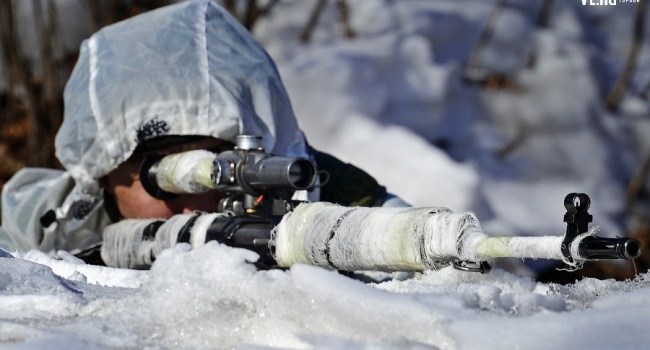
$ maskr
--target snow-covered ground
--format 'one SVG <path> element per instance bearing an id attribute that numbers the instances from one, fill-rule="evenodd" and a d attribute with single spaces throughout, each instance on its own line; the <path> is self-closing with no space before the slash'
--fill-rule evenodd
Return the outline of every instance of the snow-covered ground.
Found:
<path id="1" fill-rule="evenodd" d="M 243 348 L 396 349 L 556 349 L 560 348 L 619 349 L 642 349 L 650 340 L 646 327 L 650 304 L 650 277 L 644 274 L 634 281 L 620 282 L 588 279 L 566 286 L 544 284 L 497 269 L 488 275 L 462 272 L 449 267 L 402 281 L 366 284 L 317 267 L 298 265 L 287 271 L 258 271 L 246 261 L 255 259 L 255 254 L 245 250 L 228 248 L 215 243 L 190 251 L 184 245 L 165 252 L 149 272 L 96 267 L 77 263 L 71 258 L 57 260 L 38 252 L 16 254 L 16 258 L 0 258 L 0 347 L 9 349 L 204 348 Z"/>
<path id="2" fill-rule="evenodd" d="M 488 89 L 463 82 L 464 66 L 491 11 L 493 1 L 421 1 L 349 0 L 355 39 L 346 41 L 335 19 L 338 14 L 333 3 L 327 7 L 309 45 L 300 45 L 297 39 L 314 1 L 283 1 L 255 29 L 255 33 L 277 62 L 303 129 L 312 145 L 364 168 L 395 193 L 416 206 L 446 206 L 456 211 L 475 210 L 487 233 L 497 235 L 563 235 L 564 195 L 583 191 L 592 197 L 591 213 L 603 236 L 618 236 L 631 218 L 625 216 L 625 186 L 650 149 L 650 105 L 641 93 L 650 80 L 650 42 L 646 38 L 629 91 L 618 113 L 607 112 L 602 103 L 624 64 L 629 47 L 636 4 L 619 2 L 616 6 L 583 6 L 581 0 L 555 1 L 550 28 L 540 29 L 534 23 L 542 1 L 508 1 L 479 64 L 488 72 L 508 75 L 512 83 L 501 89 Z M 295 266 L 289 270 L 257 271 L 247 261 L 255 260 L 255 253 L 214 244 L 190 251 L 183 245 L 162 254 L 151 271 L 120 270 L 86 265 L 65 253 L 58 260 L 38 252 L 0 252 L 0 303 L 0 348 L 17 349 L 198 348 L 234 348 L 470 349 L 645 348 L 650 340 L 645 324 L 650 310 L 650 274 L 625 282 L 589 279 L 565 286 L 541 283 L 497 268 L 487 275 L 463 272 L 450 268 L 377 284 L 366 284 L 317 267 Z"/>

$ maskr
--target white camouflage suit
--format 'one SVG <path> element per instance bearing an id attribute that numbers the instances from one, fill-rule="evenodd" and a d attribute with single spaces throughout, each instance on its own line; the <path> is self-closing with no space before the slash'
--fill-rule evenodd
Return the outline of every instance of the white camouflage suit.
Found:
<path id="1" fill-rule="evenodd" d="M 0 247 L 8 251 L 36 249 L 52 254 L 60 250 L 76 253 L 101 242 L 103 229 L 111 223 L 103 207 L 103 195 L 98 181 L 130 157 L 140 142 L 164 135 L 202 135 L 233 141 L 238 134 L 262 135 L 264 149 L 276 155 L 309 157 L 306 141 L 299 128 L 286 92 L 273 62 L 264 50 L 244 28 L 220 6 L 207 0 L 185 2 L 153 11 L 104 28 L 82 43 L 78 61 L 66 86 L 64 94 L 65 111 L 64 120 L 55 140 L 56 154 L 66 171 L 29 168 L 21 170 L 5 185 L 2 195 L 2 226 L 0 230 Z M 38 219 L 51 209 L 56 216 L 54 223 L 44 228 Z M 318 190 L 308 196 L 310 200 L 318 200 Z M 112 265 L 131 266 L 117 262 Z"/>

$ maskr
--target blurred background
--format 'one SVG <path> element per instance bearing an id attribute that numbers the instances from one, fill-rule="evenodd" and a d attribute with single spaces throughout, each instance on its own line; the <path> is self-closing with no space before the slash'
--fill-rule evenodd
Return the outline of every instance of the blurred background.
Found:
<path id="1" fill-rule="evenodd" d="M 634 262 L 596 262 L 575 273 L 558 272 L 553 261 L 499 262 L 501 267 L 546 281 L 569 282 L 580 276 L 625 279 L 648 269 L 650 246 L 650 33 L 647 0 L 595 6 L 581 0 L 554 1 L 550 0 L 225 0 L 220 2 L 246 26 L 274 58 L 288 91 L 301 126 L 312 145 L 365 169 L 395 193 L 415 206 L 445 206 L 457 211 L 476 211 L 486 232 L 495 235 L 562 235 L 565 229 L 563 199 L 570 192 L 585 192 L 592 198 L 591 212 L 602 236 L 641 239 L 646 253 Z M 0 187 L 22 166 L 59 168 L 52 142 L 63 117 L 62 91 L 76 60 L 81 41 L 107 25 L 176 1 L 163 0 L 1 0 L 0 5 Z"/>

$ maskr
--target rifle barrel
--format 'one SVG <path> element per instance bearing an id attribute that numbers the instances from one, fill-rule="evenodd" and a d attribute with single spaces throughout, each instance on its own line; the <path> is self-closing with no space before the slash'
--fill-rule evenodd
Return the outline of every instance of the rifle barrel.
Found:
<path id="1" fill-rule="evenodd" d="M 563 237 L 544 236 L 542 237 L 486 237 L 476 245 L 477 256 L 483 258 L 493 258 L 506 257 L 523 258 L 567 260 L 562 251 Z M 641 255 L 641 243 L 637 240 L 629 238 L 607 238 L 595 236 L 588 236 L 582 239 L 578 238 L 571 243 L 577 243 L 577 256 L 570 256 L 574 260 L 624 259 L 629 260 L 637 258 Z"/>
<path id="2" fill-rule="evenodd" d="M 623 238 L 606 238 L 591 236 L 583 239 L 580 243 L 578 249 L 580 255 L 586 259 L 590 260 L 609 259 L 622 259 L 631 260 L 637 258 L 641 255 L 641 244 L 637 239 Z"/>

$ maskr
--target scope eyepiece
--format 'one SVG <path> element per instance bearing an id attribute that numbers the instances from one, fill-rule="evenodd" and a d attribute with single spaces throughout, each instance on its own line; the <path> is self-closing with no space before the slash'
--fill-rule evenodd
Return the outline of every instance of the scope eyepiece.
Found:
<path id="1" fill-rule="evenodd" d="M 147 157 L 142 162 L 139 170 L 140 182 L 148 194 L 157 199 L 168 200 L 175 198 L 177 194 L 163 190 L 158 184 L 157 177 L 161 157 Z"/>

